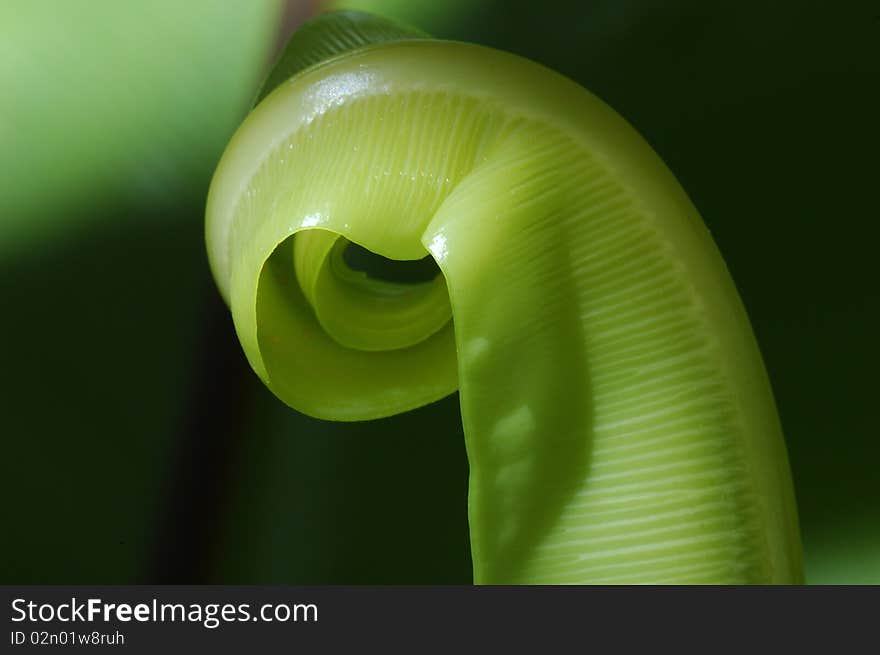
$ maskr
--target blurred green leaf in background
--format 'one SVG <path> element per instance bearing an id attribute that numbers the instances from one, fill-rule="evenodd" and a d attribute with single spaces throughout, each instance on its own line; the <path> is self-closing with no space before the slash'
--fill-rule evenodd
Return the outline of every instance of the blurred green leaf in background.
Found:
<path id="1" fill-rule="evenodd" d="M 159 209 L 155 217 L 169 216 L 182 197 L 195 196 L 194 180 L 203 181 L 242 116 L 276 37 L 280 6 L 278 0 L 263 0 L 253 3 L 220 3 L 215 0 L 131 2 L 100 0 L 63 2 L 8 0 L 0 6 L 0 124 L 3 146 L 0 153 L 3 187 L 0 203 L 2 254 L 15 246 L 32 247 L 43 237 L 59 238 L 65 231 L 97 227 L 82 222 L 99 219 L 94 206 L 107 207 L 127 202 L 140 204 L 147 200 Z"/>

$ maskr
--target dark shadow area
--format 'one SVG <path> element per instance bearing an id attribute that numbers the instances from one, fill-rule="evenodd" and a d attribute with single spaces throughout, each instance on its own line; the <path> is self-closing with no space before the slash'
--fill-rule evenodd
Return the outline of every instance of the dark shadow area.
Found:
<path id="1" fill-rule="evenodd" d="M 389 282 L 396 282 L 406 284 L 416 284 L 433 280 L 440 272 L 439 268 L 433 258 L 429 255 L 419 260 L 392 260 L 377 254 L 355 243 L 350 242 L 343 252 L 343 258 L 345 262 L 352 270 L 364 272 L 368 277 Z"/>
<path id="2" fill-rule="evenodd" d="M 94 220 L 95 230 L 63 240 L 43 240 L 40 248 L 0 262 L 0 303 L 4 314 L 0 326 L 0 413 L 3 417 L 4 454 L 0 460 L 0 478 L 5 486 L 2 520 L 6 531 L 0 543 L 0 579 L 6 583 L 129 583 L 142 580 L 153 559 L 157 516 L 163 497 L 163 483 L 177 447 L 179 418 L 187 412 L 192 354 L 197 347 L 198 296 L 206 279 L 206 265 L 199 244 L 201 227 L 197 222 L 152 214 L 147 209 L 127 207 L 105 212 Z"/>
<path id="3" fill-rule="evenodd" d="M 153 566 L 146 576 L 145 581 L 162 584 L 202 584 L 211 581 L 210 559 L 207 555 L 215 548 L 223 516 L 229 504 L 229 489 L 234 480 L 236 443 L 245 426 L 245 394 L 249 387 L 246 376 L 252 375 L 237 340 L 229 311 L 209 279 L 204 279 L 201 296 L 198 339 L 193 352 L 180 373 L 190 377 L 185 407 L 176 432 L 168 472 L 167 488 L 160 507 Z"/>
<path id="4" fill-rule="evenodd" d="M 469 583 L 471 572 L 466 513 L 468 469 L 456 395 L 405 414 L 370 422 L 338 423 L 311 419 L 284 406 L 253 377 L 249 415 L 251 420 L 238 444 L 236 480 L 231 491 L 234 500 L 225 517 L 225 531 L 215 550 L 215 582 L 240 583 L 351 584 Z"/>

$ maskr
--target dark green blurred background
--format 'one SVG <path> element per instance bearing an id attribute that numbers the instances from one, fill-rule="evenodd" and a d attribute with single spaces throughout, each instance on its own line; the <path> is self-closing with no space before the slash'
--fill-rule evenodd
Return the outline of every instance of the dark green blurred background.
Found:
<path id="1" fill-rule="evenodd" d="M 203 205 L 211 173 L 228 138 L 241 120 L 278 45 L 302 19 L 318 10 L 320 2 L 153 1 L 149 2 L 4 0 L 0 7 L 0 427 L 3 436 L 0 583 L 230 582 L 356 583 L 465 582 L 471 580 L 466 519 L 467 466 L 455 397 L 394 419 L 355 425 L 315 422 L 288 409 L 270 395 L 246 367 L 224 307 L 210 280 L 203 243 Z M 443 37 L 478 42 L 522 54 L 573 77 L 612 105 L 644 135 L 676 173 L 713 232 L 747 306 L 770 373 L 787 438 L 801 512 L 809 583 L 880 583 L 880 433 L 876 422 L 880 296 L 877 266 L 880 177 L 880 9 L 879 2 L 525 1 L 362 0 L 334 3 L 382 12 Z"/>

